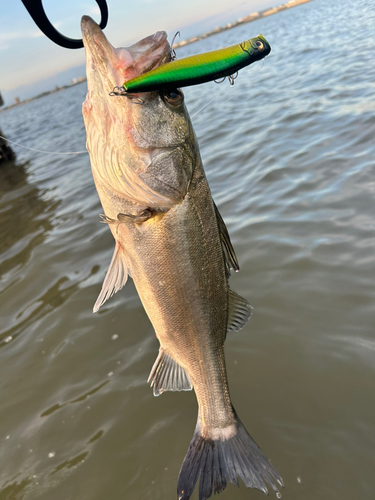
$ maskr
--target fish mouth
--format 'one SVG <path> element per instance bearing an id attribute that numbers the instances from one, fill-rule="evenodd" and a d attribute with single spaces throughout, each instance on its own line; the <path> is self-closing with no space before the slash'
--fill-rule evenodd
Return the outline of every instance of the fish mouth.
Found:
<path id="1" fill-rule="evenodd" d="M 98 86 L 97 76 L 100 75 L 101 83 L 104 91 L 109 93 L 115 86 L 122 86 L 124 82 L 142 74 L 170 60 L 170 46 L 167 40 L 167 33 L 163 31 L 158 32 L 143 39 L 131 46 L 126 48 L 114 48 L 107 39 L 100 27 L 90 16 L 82 16 L 81 25 L 82 36 L 86 54 L 86 62 L 88 86 L 90 90 L 94 83 Z"/>
<path id="2" fill-rule="evenodd" d="M 86 54 L 87 94 L 82 109 L 87 135 L 87 146 L 95 181 L 116 195 L 139 205 L 168 208 L 182 200 L 186 193 L 194 162 L 194 151 L 189 145 L 192 134 L 185 108 L 175 110 L 167 106 L 159 92 L 141 93 L 143 105 L 138 105 L 126 97 L 110 95 L 113 88 L 170 60 L 170 46 L 165 32 L 158 32 L 141 40 L 128 48 L 113 48 L 97 23 L 88 16 L 84 16 L 81 22 L 82 36 Z"/>

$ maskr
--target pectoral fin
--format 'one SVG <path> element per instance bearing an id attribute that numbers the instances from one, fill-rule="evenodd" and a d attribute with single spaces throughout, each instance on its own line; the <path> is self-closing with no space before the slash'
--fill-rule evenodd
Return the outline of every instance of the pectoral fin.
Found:
<path id="1" fill-rule="evenodd" d="M 165 391 L 184 391 L 191 390 L 193 387 L 188 374 L 175 360 L 166 353 L 162 347 L 160 347 L 158 356 L 151 370 L 148 380 L 153 388 L 153 392 L 154 396 L 158 396 Z"/>
<path id="2" fill-rule="evenodd" d="M 237 331 L 243 328 L 250 318 L 252 314 L 252 308 L 245 299 L 229 288 L 228 295 L 228 318 L 227 331 Z"/>
<path id="3" fill-rule="evenodd" d="M 128 268 L 123 249 L 119 242 L 116 242 L 114 253 L 110 265 L 103 283 L 101 291 L 95 303 L 93 310 L 94 313 L 98 311 L 101 306 L 113 295 L 123 287 L 126 283 L 128 275 Z"/>
<path id="4" fill-rule="evenodd" d="M 231 268 L 235 271 L 239 271 L 239 266 L 235 252 L 232 245 L 228 231 L 219 211 L 215 203 L 214 202 L 214 206 L 220 235 L 221 243 L 225 262 L 227 278 L 229 278 Z"/>

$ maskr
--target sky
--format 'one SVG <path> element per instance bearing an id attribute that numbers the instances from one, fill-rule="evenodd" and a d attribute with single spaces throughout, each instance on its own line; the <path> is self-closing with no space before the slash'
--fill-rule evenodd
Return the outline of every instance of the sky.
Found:
<path id="1" fill-rule="evenodd" d="M 53 88 L 57 85 L 67 84 L 75 77 L 84 76 L 84 49 L 69 50 L 58 46 L 48 39 L 37 27 L 20 0 L 0 0 L 0 89 L 6 105 L 11 104 L 16 96 L 24 99 Z M 107 0 L 109 15 L 108 24 L 104 31 L 113 46 L 127 46 L 150 34 L 160 30 L 168 31 L 171 39 L 176 31 L 181 31 L 181 39 L 185 39 L 237 19 L 238 17 L 284 2 L 275 0 Z M 100 12 L 95 0 L 43 0 L 44 9 L 52 24 L 64 35 L 73 38 L 81 38 L 80 29 L 80 20 L 83 15 L 89 15 L 100 23 Z"/>

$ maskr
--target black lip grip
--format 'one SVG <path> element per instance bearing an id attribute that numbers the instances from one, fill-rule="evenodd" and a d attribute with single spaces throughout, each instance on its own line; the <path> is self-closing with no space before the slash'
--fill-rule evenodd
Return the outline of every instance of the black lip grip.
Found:
<path id="1" fill-rule="evenodd" d="M 64 36 L 58 31 L 55 28 L 50 22 L 46 15 L 42 4 L 42 0 L 21 0 L 32 18 L 42 32 L 55 43 L 65 48 L 74 49 L 83 48 L 83 43 L 82 39 L 75 39 Z M 95 0 L 99 7 L 101 12 L 101 17 L 100 28 L 103 29 L 106 27 L 108 19 L 108 8 L 105 0 Z"/>

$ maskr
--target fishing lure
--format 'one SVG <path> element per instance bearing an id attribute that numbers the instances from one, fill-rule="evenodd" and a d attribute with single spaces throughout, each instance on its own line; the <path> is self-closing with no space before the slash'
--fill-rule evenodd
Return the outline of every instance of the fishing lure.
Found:
<path id="1" fill-rule="evenodd" d="M 260 35 L 238 44 L 225 48 L 187 57 L 182 59 L 173 60 L 124 83 L 122 87 L 115 87 L 110 95 L 121 95 L 140 100 L 131 94 L 161 90 L 168 90 L 188 86 L 195 85 L 222 78 L 231 77 L 233 82 L 233 75 L 244 67 L 262 59 L 270 53 L 271 47 L 265 38 L 260 33 Z"/>

